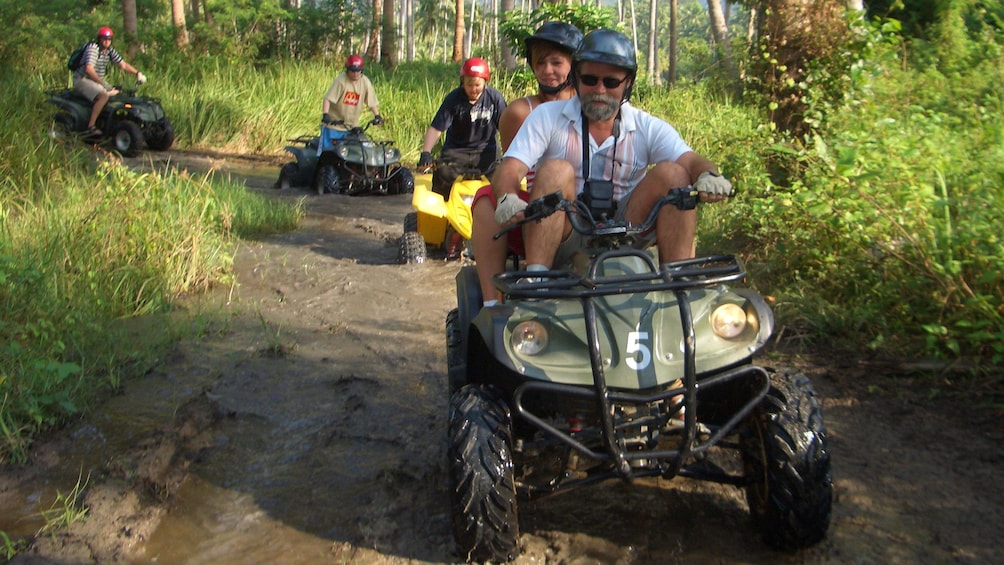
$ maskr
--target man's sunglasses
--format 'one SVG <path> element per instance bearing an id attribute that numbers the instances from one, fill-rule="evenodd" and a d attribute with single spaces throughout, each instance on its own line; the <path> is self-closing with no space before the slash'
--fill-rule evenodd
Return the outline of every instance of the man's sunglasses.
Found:
<path id="1" fill-rule="evenodd" d="M 583 84 L 590 87 L 596 86 L 602 79 L 602 85 L 607 89 L 613 89 L 618 87 L 628 79 L 628 75 L 620 79 L 612 77 L 603 77 L 601 78 L 595 75 L 584 74 L 579 76 L 579 81 Z"/>

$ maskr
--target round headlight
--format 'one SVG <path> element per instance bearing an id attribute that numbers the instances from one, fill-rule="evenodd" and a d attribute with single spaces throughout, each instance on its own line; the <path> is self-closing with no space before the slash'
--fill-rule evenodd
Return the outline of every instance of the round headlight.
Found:
<path id="1" fill-rule="evenodd" d="M 536 355 L 543 351 L 548 346 L 548 333 L 544 326 L 540 323 L 535 321 L 526 321 L 518 324 L 514 329 L 511 336 L 511 344 L 514 350 L 523 355 Z"/>
<path id="2" fill-rule="evenodd" d="M 727 303 L 719 306 L 712 312 L 710 319 L 711 327 L 715 334 L 725 339 L 734 339 L 742 334 L 747 324 L 747 318 L 745 310 L 739 305 L 732 303 Z"/>

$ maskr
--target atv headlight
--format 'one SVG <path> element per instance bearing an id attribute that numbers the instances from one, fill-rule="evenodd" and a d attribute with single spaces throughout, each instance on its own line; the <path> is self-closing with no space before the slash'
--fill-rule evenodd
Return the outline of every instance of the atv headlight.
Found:
<path id="1" fill-rule="evenodd" d="M 710 317 L 710 322 L 712 329 L 716 335 L 725 339 L 733 339 L 741 335 L 745 329 L 747 324 L 747 315 L 744 309 L 740 305 L 732 303 L 727 303 L 719 306 L 713 311 Z"/>
<path id="2" fill-rule="evenodd" d="M 395 150 L 389 148 L 384 150 L 384 157 L 386 161 L 394 161 L 395 159 Z"/>
<path id="3" fill-rule="evenodd" d="M 542 352 L 547 347 L 549 338 L 547 330 L 541 323 L 532 320 L 519 323 L 513 330 L 511 337 L 511 344 L 514 350 L 524 355 L 536 355 Z"/>
<path id="4" fill-rule="evenodd" d="M 344 160 L 347 160 L 349 152 L 349 148 L 345 145 L 340 144 L 336 146 L 336 152 L 339 157 Z"/>
<path id="5" fill-rule="evenodd" d="M 474 197 L 476 195 L 465 195 L 460 198 L 466 207 L 470 208 L 473 203 Z"/>

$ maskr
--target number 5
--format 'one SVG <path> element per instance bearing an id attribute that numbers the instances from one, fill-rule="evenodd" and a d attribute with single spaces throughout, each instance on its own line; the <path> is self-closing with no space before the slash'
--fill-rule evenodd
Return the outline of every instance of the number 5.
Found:
<path id="1" fill-rule="evenodd" d="M 628 344 L 626 350 L 627 355 L 626 362 L 628 367 L 634 370 L 642 370 L 648 367 L 651 361 L 652 357 L 650 348 L 643 341 L 648 339 L 648 332 L 630 332 L 628 336 Z M 636 353 L 640 353 L 641 360 L 637 359 Z"/>

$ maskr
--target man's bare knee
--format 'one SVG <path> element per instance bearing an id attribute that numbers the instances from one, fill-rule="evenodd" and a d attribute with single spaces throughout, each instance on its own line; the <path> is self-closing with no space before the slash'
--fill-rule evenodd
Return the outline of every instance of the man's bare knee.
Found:
<path id="1" fill-rule="evenodd" d="M 566 198 L 575 198 L 575 172 L 570 163 L 561 159 L 551 159 L 553 160 L 542 161 L 537 168 L 534 179 L 532 198 L 539 198 L 560 189 Z"/>

